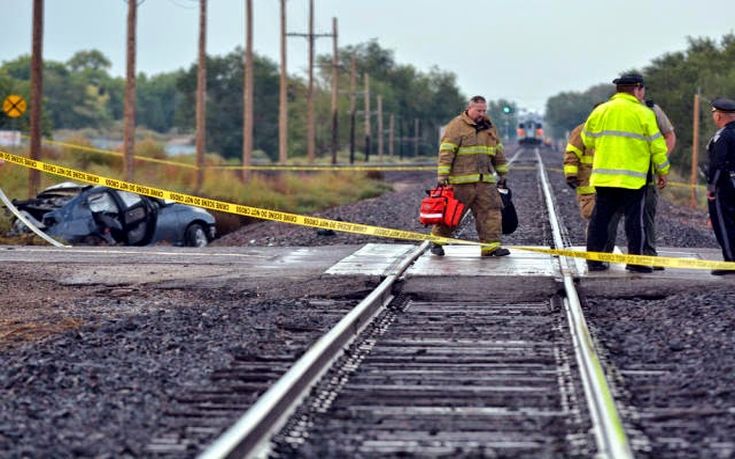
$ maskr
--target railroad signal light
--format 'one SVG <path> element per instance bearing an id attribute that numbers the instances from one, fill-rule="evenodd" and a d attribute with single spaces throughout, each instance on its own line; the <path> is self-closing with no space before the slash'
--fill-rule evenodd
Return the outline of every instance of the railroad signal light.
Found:
<path id="1" fill-rule="evenodd" d="M 502 109 L 503 113 L 507 115 L 512 113 L 512 107 L 508 105 L 504 105 Z"/>

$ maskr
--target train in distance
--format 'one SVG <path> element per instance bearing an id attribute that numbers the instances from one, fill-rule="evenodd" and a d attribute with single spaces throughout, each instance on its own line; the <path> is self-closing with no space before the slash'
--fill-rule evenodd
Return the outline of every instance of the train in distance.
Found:
<path id="1" fill-rule="evenodd" d="M 520 120 L 516 131 L 518 143 L 522 145 L 541 145 L 545 143 L 543 124 L 540 119 L 530 117 Z"/>

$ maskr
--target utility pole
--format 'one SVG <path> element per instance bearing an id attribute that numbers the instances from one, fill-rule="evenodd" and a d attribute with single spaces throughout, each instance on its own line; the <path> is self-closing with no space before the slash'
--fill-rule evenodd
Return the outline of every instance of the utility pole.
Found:
<path id="1" fill-rule="evenodd" d="M 124 115 L 124 133 L 123 144 L 124 148 L 123 162 L 124 176 L 127 181 L 132 181 L 134 173 L 134 161 L 135 123 L 136 71 L 136 34 L 137 12 L 137 0 L 127 0 L 128 4 L 127 33 L 126 83 L 125 90 Z"/>
<path id="2" fill-rule="evenodd" d="M 314 45 L 314 0 L 309 0 L 309 17 L 308 40 L 308 77 L 307 100 L 307 155 L 309 163 L 313 163 L 315 156 L 315 135 L 314 102 Z"/>
<path id="3" fill-rule="evenodd" d="M 395 136 L 395 115 L 391 112 L 389 119 L 389 132 L 388 143 L 389 141 L 388 148 L 389 154 L 392 158 L 395 152 L 394 148 Z"/>
<path id="4" fill-rule="evenodd" d="M 383 128 L 383 121 L 382 100 L 382 96 L 378 94 L 377 99 L 377 113 L 378 149 L 379 161 L 382 162 L 383 160 L 384 147 L 383 140 L 384 135 Z"/>
<path id="5" fill-rule="evenodd" d="M 420 122 L 419 118 L 415 118 L 414 123 L 414 157 L 418 157 L 419 149 L 419 140 L 420 126 Z"/>
<path id="6" fill-rule="evenodd" d="M 333 49 L 332 68 L 332 96 L 331 100 L 332 118 L 332 139 L 331 143 L 332 157 L 332 164 L 337 164 L 338 138 L 338 81 L 339 75 L 338 68 L 339 64 L 338 45 L 337 17 L 333 17 L 332 24 Z"/>
<path id="7" fill-rule="evenodd" d="M 281 14 L 281 38 L 280 55 L 281 63 L 279 93 L 279 163 L 284 165 L 287 161 L 288 139 L 288 130 L 287 99 L 288 95 L 287 58 L 286 19 L 286 0 L 280 0 Z"/>
<path id="8" fill-rule="evenodd" d="M 253 107 L 254 85 L 253 41 L 253 17 L 252 0 L 246 0 L 246 41 L 244 70 L 243 115 L 243 166 L 251 166 L 253 143 Z M 243 167 L 242 174 L 243 181 L 249 180 L 250 173 L 249 169 Z"/>
<path id="9" fill-rule="evenodd" d="M 370 99 L 370 93 L 369 74 L 366 72 L 364 76 L 364 111 L 365 117 L 364 121 L 365 137 L 365 162 L 369 162 L 369 158 L 371 150 L 371 122 Z"/>
<path id="10" fill-rule="evenodd" d="M 399 159 L 403 161 L 404 155 L 404 121 L 402 116 L 399 120 L 399 138 L 398 136 L 399 144 Z"/>
<path id="11" fill-rule="evenodd" d="M 197 168 L 195 189 L 199 192 L 203 186 L 204 174 L 204 159 L 206 144 L 206 22 L 207 0 L 200 0 L 199 34 L 198 55 L 197 90 L 196 105 L 196 162 Z"/>
<path id="12" fill-rule="evenodd" d="M 307 95 L 307 156 L 310 163 L 314 161 L 315 157 L 316 137 L 314 109 L 314 55 L 315 39 L 322 37 L 330 37 L 334 34 L 314 34 L 314 0 L 309 0 L 309 22 L 308 33 L 288 33 L 287 36 L 293 36 L 306 37 L 308 44 L 308 72 Z"/>
<path id="13" fill-rule="evenodd" d="M 355 158 L 356 111 L 356 56 L 353 54 L 351 61 L 350 84 L 350 164 L 354 164 Z"/>
<path id="14" fill-rule="evenodd" d="M 43 61 L 42 52 L 43 34 L 44 0 L 33 0 L 32 37 L 31 76 L 30 119 L 30 158 L 33 160 L 41 160 L 41 122 L 42 100 L 43 89 L 42 86 Z M 34 169 L 29 169 L 29 198 L 36 195 L 40 186 L 40 172 Z"/>
<path id="15" fill-rule="evenodd" d="M 690 202 L 690 208 L 696 208 L 697 206 L 696 190 L 697 180 L 698 162 L 699 132 L 700 104 L 700 90 L 698 89 L 694 96 L 693 121 L 693 132 L 692 149 L 691 168 L 690 183 L 691 187 Z"/>

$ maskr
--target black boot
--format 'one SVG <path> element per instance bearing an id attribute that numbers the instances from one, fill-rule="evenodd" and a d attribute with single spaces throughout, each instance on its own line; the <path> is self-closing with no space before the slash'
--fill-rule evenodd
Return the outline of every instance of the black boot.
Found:
<path id="1" fill-rule="evenodd" d="M 430 249 L 431 253 L 437 256 L 444 256 L 445 252 L 442 246 L 438 244 L 434 243 L 432 243 Z"/>
<path id="2" fill-rule="evenodd" d="M 596 261 L 592 261 L 588 260 L 587 263 L 587 267 L 588 271 L 604 271 L 609 269 L 609 264 L 605 262 Z"/>

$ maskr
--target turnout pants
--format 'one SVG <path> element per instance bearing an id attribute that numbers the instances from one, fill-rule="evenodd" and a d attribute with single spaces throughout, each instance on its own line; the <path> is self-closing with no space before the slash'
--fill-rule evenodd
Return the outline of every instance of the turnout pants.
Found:
<path id="1" fill-rule="evenodd" d="M 610 238 L 610 225 L 616 214 L 622 213 L 625 217 L 625 232 L 628 245 L 628 253 L 639 255 L 643 253 L 643 245 L 645 237 L 644 231 L 643 216 L 645 201 L 645 187 L 638 189 L 631 189 L 612 187 L 596 187 L 596 202 L 588 229 L 587 242 L 587 250 L 593 252 L 611 252 L 612 248 L 608 247 Z"/>
<path id="2" fill-rule="evenodd" d="M 717 187 L 714 200 L 708 201 L 708 207 L 712 225 L 717 241 L 721 247 L 724 261 L 735 261 L 735 189 L 728 183 Z"/>
<path id="3" fill-rule="evenodd" d="M 502 228 L 501 212 L 502 202 L 496 185 L 492 183 L 479 182 L 475 183 L 453 185 L 455 197 L 465 205 L 465 213 L 470 209 L 475 219 L 476 228 L 480 242 L 490 244 L 490 246 L 481 248 L 483 253 L 490 253 L 500 246 L 500 240 Z M 431 233 L 438 236 L 451 237 L 454 229 L 441 224 L 433 226 Z"/>

